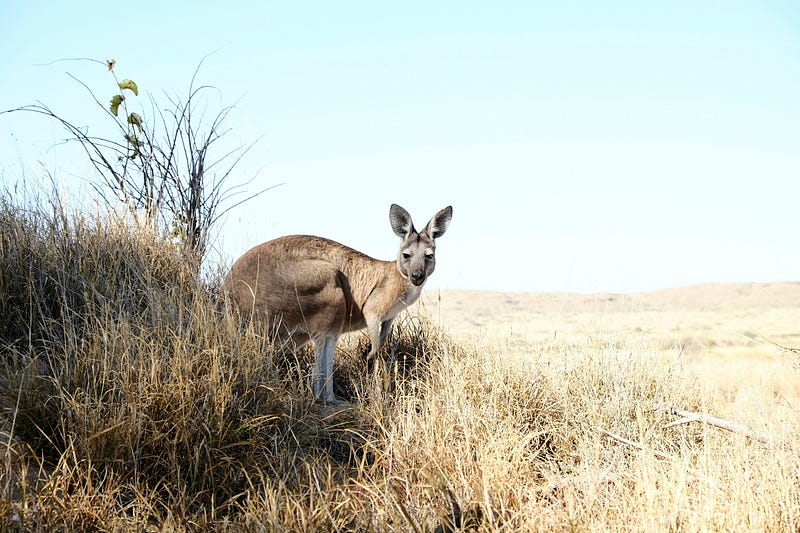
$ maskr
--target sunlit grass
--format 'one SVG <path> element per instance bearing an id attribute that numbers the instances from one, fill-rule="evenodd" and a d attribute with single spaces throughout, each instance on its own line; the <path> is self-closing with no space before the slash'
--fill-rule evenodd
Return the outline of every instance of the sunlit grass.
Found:
<path id="1" fill-rule="evenodd" d="M 207 274 L 199 280 L 168 236 L 109 215 L 93 217 L 68 213 L 57 204 L 25 206 L 6 199 L 0 208 L 0 528 L 36 531 L 112 530 L 351 531 L 443 531 L 747 530 L 784 531 L 800 528 L 800 462 L 797 451 L 798 374 L 789 358 L 762 363 L 737 354 L 711 350 L 681 351 L 680 339 L 699 338 L 698 331 L 672 331 L 669 341 L 647 330 L 618 326 L 617 318 L 599 309 L 589 328 L 546 336 L 526 335 L 524 317 L 509 335 L 460 336 L 416 315 L 402 317 L 387 344 L 382 365 L 367 369 L 358 333 L 336 354 L 336 393 L 352 402 L 345 410 L 316 405 L 310 392 L 310 353 L 282 354 L 254 325 L 244 325 L 218 302 L 219 279 Z M 663 428 L 676 418 L 659 409 L 664 404 L 734 418 L 769 436 L 767 445 L 696 422 Z M 638 448 L 609 437 L 606 431 L 640 443 Z M 718 372 L 720 357 L 741 361 Z"/>

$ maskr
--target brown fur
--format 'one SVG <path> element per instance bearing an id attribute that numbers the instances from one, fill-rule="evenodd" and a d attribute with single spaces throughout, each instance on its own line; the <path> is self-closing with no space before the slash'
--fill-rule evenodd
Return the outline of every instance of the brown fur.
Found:
<path id="1" fill-rule="evenodd" d="M 226 280 L 226 291 L 244 316 L 271 321 L 280 319 L 288 334 L 297 325 L 307 332 L 324 331 L 347 332 L 366 328 L 365 315 L 382 316 L 396 301 L 368 297 L 376 293 L 405 296 L 409 282 L 401 276 L 394 261 L 379 261 L 329 239 L 305 235 L 292 235 L 278 238 L 255 247 L 247 252 L 235 263 Z M 282 258 L 280 262 L 273 261 L 278 257 Z"/>
<path id="2" fill-rule="evenodd" d="M 313 339 L 316 348 L 315 395 L 327 402 L 337 402 L 332 390 L 332 361 L 334 345 L 342 333 L 367 328 L 372 344 L 369 356 L 373 357 L 385 339 L 395 316 L 418 298 L 424 283 L 435 267 L 435 238 L 443 235 L 453 211 L 449 207 L 439 212 L 421 232 L 417 233 L 407 212 L 394 204 L 390 210 L 390 220 L 395 233 L 403 238 L 397 261 L 380 261 L 334 241 L 317 236 L 297 235 L 281 237 L 254 247 L 235 262 L 225 281 L 224 290 L 229 301 L 246 317 L 266 324 L 274 330 L 281 341 L 292 340 L 298 347 Z"/>

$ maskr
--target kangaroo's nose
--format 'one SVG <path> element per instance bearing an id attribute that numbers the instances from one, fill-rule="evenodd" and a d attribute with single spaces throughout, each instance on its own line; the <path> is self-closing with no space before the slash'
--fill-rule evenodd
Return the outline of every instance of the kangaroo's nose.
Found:
<path id="1" fill-rule="evenodd" d="M 412 272 L 411 274 L 411 278 L 412 282 L 418 285 L 425 279 L 425 275 L 424 272 Z"/>

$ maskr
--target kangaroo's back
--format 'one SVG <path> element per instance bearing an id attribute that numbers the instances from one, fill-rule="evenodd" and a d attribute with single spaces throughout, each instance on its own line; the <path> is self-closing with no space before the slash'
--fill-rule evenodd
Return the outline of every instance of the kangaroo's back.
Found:
<path id="1" fill-rule="evenodd" d="M 265 321 L 272 326 L 280 326 L 284 333 L 292 334 L 299 329 L 311 336 L 317 331 L 342 330 L 348 301 L 353 299 L 344 272 L 352 261 L 367 263 L 374 260 L 365 255 L 332 240 L 306 235 L 292 235 L 278 238 L 261 244 L 246 252 L 233 266 L 225 282 L 225 290 L 230 300 L 243 315 Z"/>

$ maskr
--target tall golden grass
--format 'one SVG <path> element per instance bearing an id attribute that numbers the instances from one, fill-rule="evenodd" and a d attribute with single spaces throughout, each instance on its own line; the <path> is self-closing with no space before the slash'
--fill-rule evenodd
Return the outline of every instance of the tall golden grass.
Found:
<path id="1" fill-rule="evenodd" d="M 797 452 L 798 417 L 769 427 L 767 444 L 696 422 L 663 428 L 676 418 L 656 408 L 667 404 L 704 412 L 712 407 L 702 383 L 687 378 L 660 345 L 639 332 L 556 342 L 552 339 L 527 343 L 524 357 L 512 356 L 500 345 L 452 339 L 435 323 L 411 315 L 400 321 L 388 343 L 385 363 L 368 372 L 357 335 L 337 353 L 335 376 L 337 394 L 352 401 L 349 409 L 325 408 L 312 402 L 309 353 L 283 354 L 254 325 L 244 325 L 218 302 L 219 279 L 187 266 L 169 236 L 108 214 L 95 217 L 67 212 L 56 200 L 30 205 L 4 197 L 0 213 L 0 529 L 24 531 L 532 531 L 717 531 L 730 530 L 795 531 L 800 529 L 800 457 Z M 627 444 L 608 435 L 621 435 L 638 445 Z"/>

